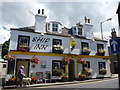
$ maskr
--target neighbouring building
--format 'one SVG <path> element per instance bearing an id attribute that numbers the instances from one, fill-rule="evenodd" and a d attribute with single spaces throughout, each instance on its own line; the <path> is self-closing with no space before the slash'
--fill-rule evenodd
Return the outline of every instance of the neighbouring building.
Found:
<path id="1" fill-rule="evenodd" d="M 116 53 L 112 53 L 110 49 L 110 47 L 108 47 L 109 51 L 109 54 L 111 63 L 110 67 L 111 69 L 111 73 L 114 74 L 118 74 L 118 57 Z M 118 38 L 115 30 L 113 27 L 111 34 L 111 38 L 113 39 L 120 38 L 119 36 Z M 120 54 L 119 57 L 120 59 Z"/>
<path id="2" fill-rule="evenodd" d="M 20 28 L 11 28 L 11 32 L 9 54 L 13 56 L 14 56 L 15 60 L 11 61 L 8 61 L 8 72 L 7 70 L 8 75 L 14 73 L 16 75 L 21 65 L 25 65 L 25 72 L 27 76 L 31 76 L 31 72 L 35 76 L 37 75 L 38 82 L 44 81 L 45 77 L 47 71 L 48 73 L 49 71 L 51 80 L 61 79 L 61 74 L 58 72 L 62 72 L 65 74 L 69 77 L 69 80 L 73 80 L 78 78 L 78 74 L 82 72 L 84 67 L 89 68 L 91 68 L 91 74 L 92 74 L 91 78 L 106 77 L 111 77 L 110 68 L 109 58 L 108 53 L 107 42 L 106 40 L 102 40 L 93 36 L 93 25 L 92 25 L 88 22 L 82 25 L 78 23 L 70 28 L 69 29 L 65 27 L 63 28 L 62 24 L 60 22 L 54 21 L 46 22 L 46 20 L 47 16 L 44 15 L 44 11 L 42 8 L 42 15 L 38 9 L 38 13 L 35 17 L 35 26 L 26 27 Z M 34 60 L 30 58 L 34 58 L 34 57 L 38 58 L 40 61 L 40 63 L 34 63 Z M 102 70 L 104 68 L 107 72 L 103 74 L 100 73 L 101 68 Z M 83 64 L 82 61 L 86 61 Z"/>

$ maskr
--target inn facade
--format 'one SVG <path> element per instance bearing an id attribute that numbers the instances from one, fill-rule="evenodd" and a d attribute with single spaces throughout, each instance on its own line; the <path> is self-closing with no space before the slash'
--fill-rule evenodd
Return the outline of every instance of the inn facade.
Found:
<path id="1" fill-rule="evenodd" d="M 44 15 L 44 11 L 42 8 L 42 14 L 38 11 L 38 15 L 35 15 L 35 24 L 36 25 L 27 27 L 19 28 L 11 28 L 11 34 L 10 41 L 9 54 L 15 57 L 13 58 L 16 58 L 12 61 L 8 61 L 8 67 L 7 74 L 9 75 L 13 73 L 14 73 L 16 76 L 21 65 L 25 65 L 25 74 L 29 77 L 32 73 L 35 77 L 36 75 L 39 83 L 44 81 L 46 77 L 46 73 L 49 72 L 50 76 L 49 76 L 51 80 L 56 80 L 61 79 L 61 75 L 58 75 L 61 69 L 63 73 L 65 73 L 69 78 L 69 80 L 73 80 L 78 78 L 78 74 L 82 72 L 84 67 L 92 69 L 91 70 L 91 77 L 89 78 L 107 77 L 111 77 L 110 68 L 110 63 L 108 53 L 107 41 L 96 38 L 93 35 L 93 26 L 89 22 L 85 22 L 85 24 L 81 25 L 82 24 L 78 23 L 70 28 L 63 27 L 63 26 L 60 22 L 54 21 L 46 22 L 46 20 L 47 16 Z M 31 57 L 37 57 L 40 61 L 40 63 L 38 64 L 31 62 Z M 100 70 L 104 68 L 108 71 L 104 74 L 100 74 Z M 86 54 L 87 53 L 82 53 L 84 48 L 90 49 L 90 52 Z M 103 50 L 104 48 L 105 52 L 106 53 L 99 55 L 99 49 Z M 83 60 L 87 63 L 86 64 L 78 63 L 79 60 Z M 63 63 L 64 60 L 68 61 L 66 62 L 68 63 Z M 56 75 L 57 70 L 59 70 L 57 74 Z"/>

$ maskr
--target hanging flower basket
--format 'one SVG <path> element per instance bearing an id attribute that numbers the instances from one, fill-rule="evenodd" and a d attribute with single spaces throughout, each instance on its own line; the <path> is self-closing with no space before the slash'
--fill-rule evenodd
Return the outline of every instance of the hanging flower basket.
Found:
<path id="1" fill-rule="evenodd" d="M 40 64 L 40 61 L 37 57 L 33 56 L 30 60 L 31 63 Z"/>
<path id="2" fill-rule="evenodd" d="M 77 63 L 86 64 L 86 61 L 83 59 L 79 59 L 76 61 Z"/>
<path id="3" fill-rule="evenodd" d="M 5 55 L 3 58 L 6 60 L 13 61 L 14 60 L 14 56 L 10 55 Z"/>
<path id="4" fill-rule="evenodd" d="M 70 59 L 67 58 L 63 58 L 62 61 L 62 63 L 66 64 L 70 64 Z"/>

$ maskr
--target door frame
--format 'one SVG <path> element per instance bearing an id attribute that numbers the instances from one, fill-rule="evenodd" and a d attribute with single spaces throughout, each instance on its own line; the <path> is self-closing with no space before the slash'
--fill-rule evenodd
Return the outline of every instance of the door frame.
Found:
<path id="1" fill-rule="evenodd" d="M 28 61 L 28 72 L 26 73 L 28 73 L 27 77 L 29 77 L 30 64 L 30 60 L 28 59 L 16 59 L 16 64 L 15 75 L 17 75 L 17 69 L 18 61 Z"/>

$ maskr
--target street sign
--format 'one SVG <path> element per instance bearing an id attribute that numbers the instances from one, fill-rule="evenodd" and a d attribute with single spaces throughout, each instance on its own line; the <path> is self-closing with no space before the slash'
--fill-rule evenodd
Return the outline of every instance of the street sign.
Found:
<path id="1" fill-rule="evenodd" d="M 118 38 L 114 39 L 111 39 L 110 41 L 110 45 L 111 53 L 120 53 L 120 39 L 116 39 Z"/>

